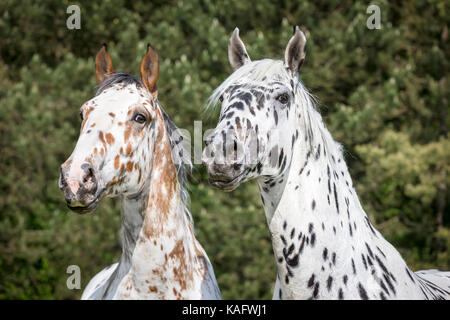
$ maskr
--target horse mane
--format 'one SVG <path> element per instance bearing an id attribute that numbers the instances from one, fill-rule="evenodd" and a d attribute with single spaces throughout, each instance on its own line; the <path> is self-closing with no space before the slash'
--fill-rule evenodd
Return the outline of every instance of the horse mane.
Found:
<path id="1" fill-rule="evenodd" d="M 186 145 L 181 142 L 188 137 L 184 137 L 179 129 L 169 117 L 165 111 L 160 104 L 157 99 L 156 102 L 162 112 L 165 122 L 167 133 L 168 133 L 172 151 L 172 155 L 173 161 L 177 170 L 177 176 L 180 187 L 180 194 L 184 209 L 185 214 L 193 230 L 193 219 L 188 204 L 190 199 L 188 190 L 187 177 L 188 173 L 192 172 L 193 165 L 189 156 L 190 154 L 186 149 Z M 179 136 L 179 140 L 175 140 L 175 136 Z"/>
<path id="2" fill-rule="evenodd" d="M 270 86 L 271 82 L 283 80 L 288 83 L 292 77 L 282 60 L 267 59 L 263 59 L 247 63 L 236 70 L 217 87 L 208 99 L 205 108 L 206 110 L 215 109 L 220 103 L 220 98 L 231 85 L 240 85 L 247 89 L 253 86 Z M 318 102 L 317 98 L 310 93 L 296 74 L 297 81 L 295 89 L 295 103 L 302 117 L 301 128 L 307 137 L 309 153 L 314 154 L 317 151 L 319 143 L 326 151 L 326 156 L 321 158 L 331 159 L 333 154 L 342 157 L 343 150 L 342 145 L 335 141 L 324 124 L 321 116 L 317 109 Z M 328 161 L 333 167 L 335 161 Z"/>
<path id="3" fill-rule="evenodd" d="M 285 69 L 281 60 L 265 59 L 261 60 L 253 61 L 245 64 L 236 70 L 217 87 L 207 101 L 206 109 L 215 108 L 219 103 L 219 99 L 230 86 L 238 84 L 243 86 L 262 85 L 267 85 L 272 80 L 278 76 L 289 77 L 287 70 Z"/>
<path id="4" fill-rule="evenodd" d="M 158 107 L 162 112 L 171 147 L 173 161 L 176 168 L 178 182 L 180 186 L 180 196 L 183 204 L 184 212 L 192 229 L 193 229 L 193 219 L 189 207 L 189 200 L 190 200 L 187 181 L 187 174 L 192 171 L 193 166 L 188 153 L 184 144 L 180 143 L 184 138 L 181 134 L 179 129 L 170 118 L 162 107 L 157 99 L 155 101 L 155 107 Z M 100 83 L 95 96 L 101 95 L 101 93 L 117 84 L 134 85 L 138 88 L 144 87 L 143 82 L 131 74 L 125 73 L 115 73 Z M 174 133 L 179 133 L 180 137 L 179 141 L 174 141 Z"/>

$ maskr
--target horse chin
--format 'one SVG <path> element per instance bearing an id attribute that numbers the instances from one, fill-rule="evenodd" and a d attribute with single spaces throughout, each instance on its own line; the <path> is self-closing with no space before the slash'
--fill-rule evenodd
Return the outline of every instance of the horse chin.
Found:
<path id="1" fill-rule="evenodd" d="M 92 212 L 94 212 L 101 200 L 105 197 L 107 193 L 105 191 L 107 190 L 103 187 L 96 195 L 94 199 L 90 202 L 88 204 L 84 204 L 79 202 L 72 204 L 66 203 L 67 207 L 74 212 L 78 213 L 79 214 L 88 214 Z"/>
<path id="2" fill-rule="evenodd" d="M 68 204 L 67 205 L 68 208 L 76 213 L 83 215 L 89 214 L 93 212 L 97 208 L 98 202 L 99 201 L 95 201 L 95 202 L 90 204 L 87 206 L 72 206 Z"/>
<path id="3" fill-rule="evenodd" d="M 99 192 L 97 196 L 92 201 L 85 205 L 86 204 L 77 203 L 77 205 L 71 205 L 68 203 L 66 203 L 68 208 L 73 211 L 79 214 L 83 215 L 91 213 L 96 209 L 100 201 L 104 196 L 104 194 L 105 196 L 104 189 L 103 190 Z"/>
<path id="4" fill-rule="evenodd" d="M 216 178 L 210 176 L 208 180 L 211 185 L 221 190 L 228 192 L 230 192 L 236 189 L 240 184 L 242 179 L 242 175 L 240 175 L 230 180 L 226 180 L 220 179 L 221 180 L 215 179 Z"/>

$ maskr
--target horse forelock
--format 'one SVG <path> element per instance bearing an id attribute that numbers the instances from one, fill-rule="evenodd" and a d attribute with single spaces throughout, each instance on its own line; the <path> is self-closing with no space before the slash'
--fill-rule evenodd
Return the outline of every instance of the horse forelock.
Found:
<path id="1" fill-rule="evenodd" d="M 141 80 L 130 74 L 126 73 L 115 73 L 110 76 L 111 77 L 106 78 L 103 82 L 100 83 L 96 93 L 95 96 L 97 96 L 104 92 L 106 90 L 116 85 L 117 84 L 121 84 L 128 85 L 132 84 L 137 85 L 135 86 L 139 88 L 143 87 L 143 84 Z"/>

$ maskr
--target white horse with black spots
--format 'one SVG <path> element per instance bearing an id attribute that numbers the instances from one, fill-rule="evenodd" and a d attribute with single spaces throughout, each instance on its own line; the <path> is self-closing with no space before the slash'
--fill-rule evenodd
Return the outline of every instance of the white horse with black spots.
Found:
<path id="1" fill-rule="evenodd" d="M 79 139 L 72 154 L 62 166 L 59 184 L 70 209 L 81 214 L 93 212 L 102 198 L 120 196 L 122 223 L 122 254 L 119 262 L 104 269 L 91 280 L 83 292 L 82 299 L 221 299 L 220 292 L 208 257 L 194 235 L 191 216 L 187 205 L 188 195 L 185 185 L 185 165 L 190 165 L 176 128 L 158 102 L 156 84 L 159 72 L 158 55 L 150 44 L 140 66 L 142 81 L 125 73 L 114 74 L 110 56 L 104 45 L 96 55 L 96 76 L 100 87 L 95 97 L 84 104 L 79 111 L 82 121 Z"/>
<path id="2" fill-rule="evenodd" d="M 224 190 L 232 190 L 245 181 L 255 178 L 258 184 L 272 241 L 273 249 L 277 265 L 277 277 L 273 299 L 450 299 L 450 272 L 431 270 L 412 272 L 396 249 L 373 227 L 359 201 L 339 144 L 334 141 L 315 108 L 314 101 L 298 77 L 298 71 L 305 58 L 306 39 L 300 28 L 294 27 L 294 33 L 285 50 L 284 60 L 265 59 L 251 62 L 237 28 L 229 41 L 229 60 L 234 71 L 213 93 L 209 101 L 209 108 L 221 102 L 221 112 L 218 124 L 213 133 L 207 138 L 202 160 L 207 167 L 211 184 Z"/>

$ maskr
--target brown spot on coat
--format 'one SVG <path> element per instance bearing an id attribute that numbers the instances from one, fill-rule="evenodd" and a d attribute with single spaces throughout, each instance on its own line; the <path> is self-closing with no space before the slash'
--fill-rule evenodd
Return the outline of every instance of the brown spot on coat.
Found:
<path id="1" fill-rule="evenodd" d="M 107 133 L 106 136 L 106 140 L 109 145 L 112 145 L 115 141 L 114 137 L 111 133 Z"/>
<path id="2" fill-rule="evenodd" d="M 99 133 L 99 138 L 102 143 L 106 149 L 106 143 L 103 132 L 101 130 Z"/>
<path id="3" fill-rule="evenodd" d="M 142 173 L 140 168 L 138 171 L 139 172 L 138 179 L 138 183 L 142 182 L 141 181 Z"/>
<path id="4" fill-rule="evenodd" d="M 130 143 L 128 143 L 126 149 L 126 155 L 130 155 L 132 150 L 132 147 Z"/>
<path id="5" fill-rule="evenodd" d="M 130 172 L 133 170 L 134 163 L 130 161 L 128 161 L 127 164 L 127 171 Z"/>
<path id="6" fill-rule="evenodd" d="M 132 128 L 133 127 L 129 124 L 127 124 L 124 132 L 124 142 L 127 143 L 129 139 Z"/>
<path id="7" fill-rule="evenodd" d="M 115 157 L 114 166 L 116 170 L 119 169 L 120 163 L 120 156 L 118 155 Z"/>
<path id="8" fill-rule="evenodd" d="M 186 290 L 190 283 L 189 282 L 193 281 L 193 273 L 191 269 L 192 267 L 191 261 L 187 261 L 190 257 L 186 257 L 186 251 L 184 245 L 183 240 L 178 240 L 175 245 L 172 251 L 170 252 L 169 257 L 173 260 L 176 265 L 174 268 L 174 277 L 175 281 L 179 284 L 182 291 Z"/>

